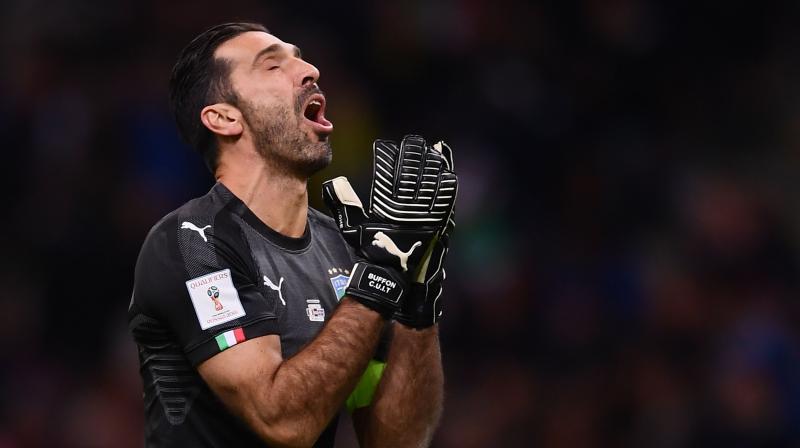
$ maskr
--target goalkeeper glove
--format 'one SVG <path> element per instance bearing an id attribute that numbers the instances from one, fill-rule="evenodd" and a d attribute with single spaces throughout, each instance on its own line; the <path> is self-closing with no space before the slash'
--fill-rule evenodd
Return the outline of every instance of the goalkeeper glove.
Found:
<path id="1" fill-rule="evenodd" d="M 428 246 L 427 263 L 418 270 L 400 310 L 395 315 L 395 319 L 402 324 L 411 327 L 420 329 L 430 327 L 439 321 L 443 313 L 441 297 L 443 291 L 442 283 L 446 277 L 444 263 L 449 247 L 449 240 L 455 226 L 455 214 L 453 210 L 443 231 Z M 439 142 L 440 147 L 448 171 L 454 171 L 454 162 L 451 148 L 443 142 Z M 455 197 L 457 193 L 457 186 L 451 190 L 446 190 L 445 193 L 450 192 Z"/>
<path id="2" fill-rule="evenodd" d="M 331 210 L 343 236 L 364 260 L 354 266 L 346 293 L 372 308 L 383 313 L 400 311 L 405 279 L 424 284 L 429 289 L 441 267 L 447 240 L 441 243 L 452 217 L 457 188 L 457 179 L 452 170 L 452 153 L 446 145 L 439 143 L 431 147 L 420 136 L 406 136 L 399 146 L 392 141 L 376 140 L 373 145 L 373 179 L 367 211 L 345 177 L 340 177 L 323 183 L 323 198 Z M 431 256 L 440 257 L 431 264 Z"/>

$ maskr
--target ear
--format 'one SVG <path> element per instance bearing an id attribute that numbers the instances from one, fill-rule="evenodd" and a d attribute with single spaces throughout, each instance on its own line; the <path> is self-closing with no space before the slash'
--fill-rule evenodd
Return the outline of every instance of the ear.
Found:
<path id="1" fill-rule="evenodd" d="M 225 136 L 238 136 L 242 134 L 243 130 L 242 116 L 238 108 L 226 103 L 217 103 L 205 107 L 201 110 L 200 117 L 203 124 L 212 132 L 218 135 Z"/>

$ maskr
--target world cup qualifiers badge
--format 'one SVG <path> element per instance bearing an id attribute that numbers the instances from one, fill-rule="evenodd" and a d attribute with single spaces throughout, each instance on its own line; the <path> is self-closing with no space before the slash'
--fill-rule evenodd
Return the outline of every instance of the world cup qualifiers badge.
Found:
<path id="1" fill-rule="evenodd" d="M 214 304 L 215 310 L 219 311 L 223 309 L 223 305 L 222 304 L 219 300 L 219 296 L 220 294 L 218 289 L 217 286 L 211 286 L 207 291 L 207 293 L 213 302 Z"/>

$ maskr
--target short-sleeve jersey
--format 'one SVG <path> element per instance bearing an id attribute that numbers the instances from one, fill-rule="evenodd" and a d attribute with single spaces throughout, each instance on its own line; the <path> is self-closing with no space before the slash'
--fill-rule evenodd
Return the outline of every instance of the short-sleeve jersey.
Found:
<path id="1" fill-rule="evenodd" d="M 199 376 L 195 366 L 218 353 L 246 340 L 269 334 L 279 335 L 284 359 L 289 358 L 314 338 L 331 315 L 343 294 L 354 261 L 332 218 L 310 208 L 305 233 L 301 238 L 286 237 L 267 226 L 222 184 L 217 183 L 206 195 L 188 202 L 159 221 L 147 235 L 136 265 L 133 293 L 128 315 L 130 330 L 139 350 L 140 372 L 143 380 L 146 422 L 145 441 L 147 447 L 240 447 L 265 446 L 245 424 L 227 410 Z M 335 418 L 319 439 L 316 446 L 333 446 L 336 422 Z"/>

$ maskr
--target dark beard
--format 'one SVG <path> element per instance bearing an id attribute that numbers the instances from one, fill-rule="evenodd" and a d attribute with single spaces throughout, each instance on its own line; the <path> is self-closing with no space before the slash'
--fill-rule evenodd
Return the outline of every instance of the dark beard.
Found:
<path id="1" fill-rule="evenodd" d="M 300 129 L 300 120 L 302 116 L 302 106 L 309 95 L 315 93 L 316 89 L 308 89 L 297 97 L 294 113 L 287 107 L 282 105 L 276 105 L 269 107 L 261 107 L 243 99 L 239 101 L 239 107 L 243 114 L 245 120 L 251 127 L 256 148 L 262 158 L 279 170 L 287 174 L 307 178 L 330 164 L 332 157 L 332 150 L 328 138 L 315 143 L 310 139 L 307 133 Z"/>

